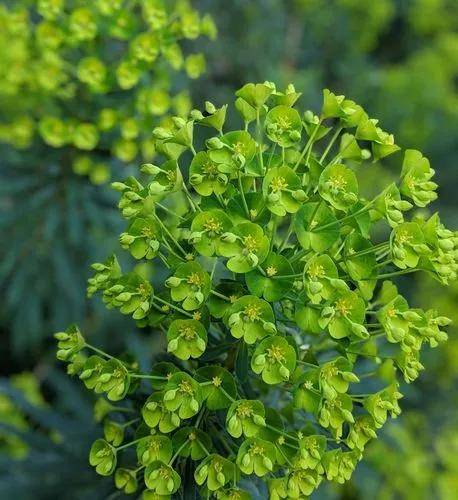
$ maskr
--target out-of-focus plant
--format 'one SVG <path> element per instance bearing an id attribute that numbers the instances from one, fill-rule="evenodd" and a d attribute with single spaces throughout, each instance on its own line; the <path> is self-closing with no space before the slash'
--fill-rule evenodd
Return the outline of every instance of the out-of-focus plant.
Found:
<path id="1" fill-rule="evenodd" d="M 396 498 L 401 498 L 407 500 L 426 500 L 432 498 L 436 498 L 440 500 L 449 500 L 455 497 L 458 484 L 458 469 L 455 458 L 458 451 L 458 433 L 456 427 L 456 421 L 451 421 L 447 425 L 439 424 L 430 429 L 430 423 L 420 414 L 410 413 L 404 416 L 402 425 L 391 425 L 383 439 L 378 440 L 369 447 L 367 455 L 368 463 L 378 474 L 378 480 L 373 483 L 377 491 L 377 497 L 381 500 L 392 500 Z M 368 493 L 367 485 L 359 481 L 360 489 Z M 429 440 L 427 436 L 434 436 L 434 441 Z"/>
<path id="2" fill-rule="evenodd" d="M 29 373 L 23 373 L 12 376 L 10 380 L 11 387 L 21 392 L 29 403 L 39 407 L 45 406 L 45 402 L 40 391 L 39 385 L 33 374 Z M 21 431 L 26 430 L 29 426 L 25 415 L 15 404 L 13 400 L 6 393 L 0 392 L 0 422 L 13 427 Z M 14 433 L 3 430 L 0 433 L 0 454 L 4 454 L 16 459 L 25 457 L 28 452 L 28 446 Z"/>
<path id="3" fill-rule="evenodd" d="M 165 1 L 161 0 L 110 1 L 20 0 L 0 4 L 0 136 L 2 163 L 0 167 L 0 227 L 9 240 L 0 251 L 0 281 L 4 303 L 1 320 L 10 330 L 10 347 L 17 353 L 30 352 L 39 345 L 45 335 L 64 321 L 83 316 L 86 311 L 82 293 L 86 277 L 81 272 L 111 245 L 109 235 L 120 230 L 113 208 L 113 198 L 92 185 L 106 182 L 112 169 L 127 168 L 132 161 L 151 160 L 155 153 L 150 133 L 153 127 L 163 122 L 167 113 L 186 115 L 190 109 L 190 99 L 186 90 L 180 92 L 180 69 L 185 69 L 191 78 L 198 77 L 205 67 L 203 54 L 188 54 L 188 43 L 203 34 L 214 38 L 215 27 L 211 18 L 196 11 L 188 0 Z"/>
<path id="4" fill-rule="evenodd" d="M 88 174 L 94 183 L 105 182 L 111 176 L 106 161 L 111 155 L 126 163 L 136 160 L 141 155 L 146 161 L 152 158 L 154 150 L 149 133 L 154 123 L 171 109 L 178 115 L 186 114 L 191 106 L 186 92 L 172 95 L 173 73 L 184 68 L 190 78 L 197 78 L 206 68 L 203 54 L 184 55 L 181 46 L 182 40 L 194 40 L 203 34 L 215 38 L 216 29 L 211 17 L 199 15 L 188 0 L 135 0 L 131 2 L 100 0 L 93 1 L 39 0 L 31 1 L 15 1 L 10 9 L 2 5 L 0 11 L 0 96 L 2 107 L 0 139 L 20 149 L 33 147 L 35 133 L 48 147 L 61 149 L 67 167 L 71 164 L 77 174 Z"/>
<path id="5" fill-rule="evenodd" d="M 400 414 L 399 374 L 408 383 L 416 379 L 423 368 L 419 353 L 425 344 L 435 347 L 448 338 L 443 329 L 451 321 L 432 309 L 411 308 L 390 279 L 423 270 L 445 285 L 456 279 L 457 234 L 442 225 L 438 216 L 404 218 L 414 205 L 424 207 L 437 198 L 434 171 L 419 150 L 405 150 L 399 179 L 370 199 L 360 195 L 357 178 L 370 168 L 369 158 L 377 162 L 400 150 L 391 136 L 355 102 L 325 90 L 321 113 L 300 112 L 294 107 L 300 95 L 291 84 L 283 93 L 271 83 L 245 85 L 237 94 L 235 105 L 244 122 L 244 129 L 224 131 L 227 106 L 218 108 L 208 101 L 204 112 L 193 110 L 188 118 L 174 117 L 173 126 L 154 129 L 155 149 L 165 157 L 161 164 L 143 164 L 141 171 L 150 177 L 145 182 L 133 176 L 112 186 L 121 193 L 119 208 L 129 223 L 119 242 L 137 260 L 153 261 L 156 272 L 166 272 L 169 277 L 157 287 L 136 272 L 123 272 L 115 256 L 92 266 L 96 274 L 89 280 L 88 295 L 101 294 L 105 305 L 133 318 L 140 327 L 164 332 L 168 354 L 144 372 L 133 357 L 114 357 L 87 342 L 76 325 L 56 334 L 59 359 L 68 362 L 68 372 L 79 377 L 89 389 L 107 396 L 99 402 L 99 410 L 106 410 L 104 438 L 94 442 L 88 459 L 101 476 L 114 475 L 116 487 L 130 493 L 143 490 L 143 498 L 169 498 L 177 492 L 198 488 L 203 498 L 251 498 L 242 487 L 246 476 L 263 478 L 272 500 L 307 497 L 325 480 L 343 483 L 350 478 L 368 442 L 375 438 L 389 417 Z M 196 148 L 193 131 L 198 124 L 218 132 Z M 187 199 L 187 211 L 176 211 L 176 198 Z M 390 236 L 377 242 L 378 226 L 386 227 Z"/>
<path id="6" fill-rule="evenodd" d="M 0 402 L 2 409 L 0 416 L 0 498 L 10 498 L 27 499 L 31 497 L 42 500 L 61 497 L 63 484 L 67 489 L 65 497 L 74 500 L 92 500 L 96 498 L 107 498 L 113 489 L 112 484 L 102 481 L 88 466 L 85 451 L 95 437 L 97 431 L 93 416 L 92 401 L 84 395 L 74 383 L 62 374 L 56 371 L 47 369 L 42 366 L 40 378 L 30 373 L 24 373 L 6 380 L 0 379 Z M 52 405 L 44 402 L 43 392 L 52 400 Z"/>

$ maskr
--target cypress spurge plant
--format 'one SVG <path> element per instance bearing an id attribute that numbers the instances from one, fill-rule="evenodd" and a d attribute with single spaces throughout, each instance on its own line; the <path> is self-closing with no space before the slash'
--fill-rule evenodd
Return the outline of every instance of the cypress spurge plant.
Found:
<path id="1" fill-rule="evenodd" d="M 130 178 L 112 186 L 121 193 L 119 207 L 128 224 L 120 243 L 137 259 L 152 262 L 152 272 L 165 271 L 169 277 L 161 284 L 152 283 L 135 271 L 123 272 L 114 256 L 93 266 L 95 274 L 89 281 L 89 295 L 100 294 L 107 306 L 132 316 L 139 326 L 164 337 L 168 353 L 143 373 L 134 360 L 117 359 L 86 343 L 76 326 L 56 335 L 59 341 L 58 357 L 70 363 L 69 372 L 78 375 L 88 387 L 106 396 L 98 404 L 98 416 L 115 422 L 124 432 L 113 432 L 113 425 L 105 426 L 105 438 L 95 442 L 89 457 L 101 475 L 113 474 L 119 456 L 124 464 L 115 474 L 116 485 L 128 492 L 143 491 L 143 499 L 170 498 L 197 485 L 201 498 L 234 499 L 251 498 L 243 488 L 243 476 L 259 477 L 268 484 L 270 499 L 305 499 L 324 481 L 348 481 L 368 442 L 375 437 L 388 418 L 399 415 L 401 394 L 398 377 L 413 382 L 423 368 L 419 356 L 424 343 L 434 346 L 448 338 L 443 329 L 450 321 L 435 311 L 412 308 L 390 279 L 423 270 L 445 285 L 456 278 L 457 234 L 443 227 L 438 215 L 405 217 L 414 206 L 424 207 L 437 197 L 432 168 L 419 151 L 407 150 L 403 154 L 400 180 L 370 200 L 359 194 L 358 179 L 371 164 L 399 151 L 392 137 L 355 102 L 326 90 L 320 115 L 295 108 L 299 95 L 291 85 L 282 93 L 271 83 L 248 84 L 238 91 L 235 105 L 245 125 L 239 130 L 224 131 L 226 106 L 219 108 L 208 102 L 205 111 L 193 111 L 188 119 L 175 118 L 173 127 L 154 129 L 155 147 L 165 156 L 162 164 L 141 166 L 146 178 Z M 211 131 L 203 146 L 196 149 L 192 133 L 199 124 Z"/>

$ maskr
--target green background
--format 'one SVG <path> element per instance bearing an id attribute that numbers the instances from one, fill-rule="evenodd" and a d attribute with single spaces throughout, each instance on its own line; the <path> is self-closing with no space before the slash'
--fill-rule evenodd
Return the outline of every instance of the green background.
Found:
<path id="1" fill-rule="evenodd" d="M 1 230 L 0 277 L 2 300 L 0 311 L 0 367 L 2 378 L 0 393 L 0 498 L 37 499 L 107 499 L 113 490 L 111 483 L 96 477 L 87 464 L 87 450 L 97 431 L 92 419 L 91 401 L 79 385 L 63 375 L 54 360 L 53 332 L 76 320 L 95 342 L 114 351 L 126 348 L 137 354 L 154 349 L 154 340 L 136 331 L 132 322 L 104 310 L 96 301 L 87 302 L 84 293 L 90 265 L 114 249 L 123 224 L 115 209 L 116 198 L 107 185 L 95 186 L 86 178 L 78 176 L 40 145 L 22 152 L 0 143 L 0 226 Z M 423 150 L 437 174 L 441 195 L 430 211 L 440 210 L 444 223 L 456 229 L 458 216 L 456 199 L 458 147 L 458 2 L 454 0 L 194 0 L 195 8 L 212 14 L 220 31 L 216 41 L 200 40 L 192 44 L 207 55 L 207 73 L 190 85 L 193 102 L 199 108 L 207 98 L 218 105 L 230 102 L 233 92 L 247 82 L 271 80 L 282 86 L 292 81 L 302 94 L 301 103 L 311 109 L 320 109 L 322 87 L 356 100 L 380 120 L 382 128 L 393 133 L 400 147 Z M 321 488 L 312 498 L 379 499 L 454 499 L 458 490 L 458 416 L 457 407 L 458 343 L 453 326 L 448 344 L 428 354 L 425 363 L 427 368 L 416 384 L 406 389 L 402 417 L 387 426 L 382 439 L 374 443 L 350 483 L 341 488 Z M 425 280 L 404 282 L 412 305 L 436 307 L 457 321 L 458 288 L 447 291 Z M 367 170 L 367 190 L 384 183 L 398 172 L 396 161 L 384 171 Z M 178 88 L 188 83 L 179 75 L 173 84 Z M 54 231 L 37 231 L 37 223 Z M 23 433 L 12 438 L 11 427 Z M 125 175 L 113 166 L 114 177 Z M 32 377 L 13 376 L 28 371 Z"/>

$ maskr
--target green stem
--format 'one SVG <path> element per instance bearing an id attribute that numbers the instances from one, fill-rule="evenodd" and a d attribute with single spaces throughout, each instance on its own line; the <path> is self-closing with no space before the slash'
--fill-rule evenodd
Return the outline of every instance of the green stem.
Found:
<path id="1" fill-rule="evenodd" d="M 298 273 L 298 274 L 289 275 L 273 276 L 272 275 L 271 279 L 292 279 L 300 277 L 302 277 L 302 273 Z"/>
<path id="2" fill-rule="evenodd" d="M 170 245 L 164 235 L 162 237 L 162 241 L 164 245 L 170 254 L 174 255 L 176 258 L 182 261 L 184 261 L 184 257 L 178 254 Z"/>
<path id="3" fill-rule="evenodd" d="M 191 318 L 194 316 L 181 308 L 155 295 L 152 300 L 156 300 L 164 304 L 165 305 L 167 305 L 173 309 Z"/>
<path id="4" fill-rule="evenodd" d="M 266 277 L 267 275 L 264 269 L 259 265 L 256 266 L 256 267 L 263 276 Z"/>
<path id="5" fill-rule="evenodd" d="M 343 128 L 342 126 L 339 126 L 334 134 L 325 150 L 320 158 L 319 162 L 321 165 L 335 142 Z"/>
<path id="6" fill-rule="evenodd" d="M 260 121 L 260 111 L 258 107 L 256 114 L 257 131 L 258 141 L 258 152 L 261 169 L 262 172 L 265 173 L 264 168 L 264 163 L 262 150 L 263 146 L 262 139 L 262 129 Z"/>
<path id="7" fill-rule="evenodd" d="M 272 252 L 274 243 L 274 239 L 275 239 L 278 222 L 278 216 L 275 216 L 273 217 L 271 234 L 270 243 L 270 252 Z"/>
<path id="8" fill-rule="evenodd" d="M 192 198 L 192 197 L 183 179 L 182 185 L 183 189 L 193 211 L 194 212 L 196 212 L 196 206 L 193 201 Z"/>
<path id="9" fill-rule="evenodd" d="M 196 440 L 199 445 L 207 456 L 210 456 L 210 453 L 207 449 L 199 439 Z"/>
<path id="10" fill-rule="evenodd" d="M 85 343 L 85 347 L 109 359 L 116 359 L 116 358 L 97 348 L 89 344 Z"/>
<path id="11" fill-rule="evenodd" d="M 229 399 L 232 403 L 236 401 L 236 399 L 235 399 L 224 389 L 222 385 L 221 386 L 220 384 L 219 389 L 223 394 L 223 395 Z"/>
<path id="12" fill-rule="evenodd" d="M 378 274 L 377 279 L 384 279 L 388 278 L 402 275 L 407 274 L 418 271 L 426 271 L 427 273 L 427 270 L 418 268 L 409 268 L 411 269 L 407 269 L 395 272 L 384 274 L 379 275 Z"/>
<path id="13" fill-rule="evenodd" d="M 171 265 L 169 264 L 165 255 L 164 255 L 160 252 L 158 252 L 158 255 L 161 260 L 165 266 L 169 269 L 171 269 Z"/>
<path id="14" fill-rule="evenodd" d="M 286 234 L 282 242 L 278 248 L 278 253 L 282 253 L 281 252 L 284 248 L 288 242 L 289 239 L 293 231 L 294 222 L 294 218 L 292 216 Z"/>
<path id="15" fill-rule="evenodd" d="M 228 297 L 214 290 L 211 290 L 210 293 L 224 300 L 231 302 L 231 299 Z"/>
<path id="16" fill-rule="evenodd" d="M 158 222 L 162 228 L 167 234 L 172 241 L 183 254 L 183 256 L 186 256 L 186 253 L 179 243 L 171 233 L 168 229 L 163 223 L 158 216 L 154 214 L 155 217 Z"/>
<path id="17" fill-rule="evenodd" d="M 240 192 L 242 199 L 243 204 L 247 217 L 251 220 L 248 207 L 246 200 L 242 182 L 241 172 L 239 170 L 238 175 L 238 183 Z"/>
<path id="18" fill-rule="evenodd" d="M 319 201 L 318 201 L 316 206 L 313 212 L 307 227 L 307 231 L 311 231 L 310 230 L 312 226 L 316 215 L 322 203 L 323 199 L 321 197 Z"/>
<path id="19" fill-rule="evenodd" d="M 389 242 L 384 242 L 367 249 L 351 254 L 351 258 L 354 258 L 377 252 L 383 249 L 387 246 L 389 246 Z"/>
<path id="20" fill-rule="evenodd" d="M 359 210 L 358 211 L 354 213 L 337 220 L 316 228 L 314 232 L 318 232 L 338 224 L 340 224 L 355 217 L 364 213 L 369 210 L 374 203 L 376 199 L 375 197 L 374 199 Z"/>
<path id="21" fill-rule="evenodd" d="M 167 377 L 155 376 L 151 375 L 141 374 L 129 373 L 129 376 L 133 378 L 144 379 L 159 380 L 166 381 L 168 380 Z"/>
<path id="22" fill-rule="evenodd" d="M 294 436 L 292 436 L 286 432 L 280 429 L 275 427 L 268 424 L 266 424 L 265 427 L 275 432 L 293 440 L 297 442 L 299 442 L 299 439 Z"/>
<path id="23" fill-rule="evenodd" d="M 293 263 L 295 262 L 304 256 L 308 253 L 308 250 L 302 249 L 294 255 L 293 256 L 290 260 L 291 263 Z"/>
<path id="24" fill-rule="evenodd" d="M 117 452 L 121 450 L 129 447 L 135 444 L 136 444 L 142 440 L 146 438 L 143 437 L 141 438 L 140 438 L 124 445 L 117 447 L 116 450 Z"/>
<path id="25" fill-rule="evenodd" d="M 140 417 L 133 419 L 122 424 L 121 427 L 128 427 L 128 426 L 133 424 L 134 423 L 135 423 L 140 420 Z"/>
<path id="26" fill-rule="evenodd" d="M 155 200 L 155 205 L 156 205 L 163 210 L 173 216 L 180 219 L 180 220 L 184 220 L 184 217 L 181 216 L 177 214 L 177 213 L 170 209 L 160 203 L 156 201 Z"/>
<path id="27" fill-rule="evenodd" d="M 180 446 L 176 452 L 172 457 L 169 462 L 168 465 L 171 466 L 182 450 L 188 443 L 189 439 L 187 439 L 187 440 L 183 442 L 181 446 Z"/>
<path id="28" fill-rule="evenodd" d="M 314 364 L 303 361 L 302 360 L 298 360 L 297 363 L 302 364 L 306 366 L 309 366 L 314 368 L 318 368 L 320 366 L 315 364 Z"/>
<path id="29" fill-rule="evenodd" d="M 294 167 L 293 168 L 295 171 L 304 158 L 307 152 L 312 149 L 313 142 L 323 120 L 321 117 L 318 123 L 312 133 L 301 154 Z M 308 163 L 309 156 L 308 154 L 306 163 Z"/>

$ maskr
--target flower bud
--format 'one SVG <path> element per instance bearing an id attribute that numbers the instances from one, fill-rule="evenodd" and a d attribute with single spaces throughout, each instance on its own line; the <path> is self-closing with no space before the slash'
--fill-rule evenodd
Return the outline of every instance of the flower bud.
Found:
<path id="1" fill-rule="evenodd" d="M 343 409 L 342 410 L 342 414 L 347 422 L 354 423 L 354 418 L 352 414 L 349 410 Z"/>
<path id="2" fill-rule="evenodd" d="M 281 196 L 281 194 L 277 192 L 273 193 L 270 193 L 267 198 L 269 204 L 270 203 L 276 203 L 280 200 Z"/>
<path id="3" fill-rule="evenodd" d="M 253 422 L 257 425 L 263 427 L 265 427 L 266 423 L 264 418 L 261 416 L 257 414 L 256 413 L 253 417 Z"/>
<path id="4" fill-rule="evenodd" d="M 350 372 L 342 372 L 341 375 L 344 380 L 352 383 L 356 383 L 360 382 L 360 380 L 354 373 Z"/>
<path id="5" fill-rule="evenodd" d="M 179 416 L 175 413 L 172 413 L 170 417 L 170 420 L 172 424 L 174 427 L 178 427 L 180 424 L 180 420 Z"/>
<path id="6" fill-rule="evenodd" d="M 206 101 L 205 104 L 205 109 L 208 114 L 213 114 L 216 112 L 216 108 L 213 103 L 209 102 L 211 101 Z"/>
<path id="7" fill-rule="evenodd" d="M 176 396 L 177 390 L 168 390 L 164 395 L 164 401 L 170 401 L 174 400 Z"/>
<path id="8" fill-rule="evenodd" d="M 163 193 L 166 189 L 166 187 L 159 183 L 154 181 L 155 182 L 150 183 L 148 187 L 148 190 L 151 195 L 155 195 Z"/>
<path id="9" fill-rule="evenodd" d="M 161 169 L 157 166 L 150 163 L 146 163 L 148 164 L 143 164 L 140 168 L 141 171 L 147 174 L 152 175 L 156 175 L 160 173 Z"/>
<path id="10" fill-rule="evenodd" d="M 121 302 L 127 302 L 131 299 L 132 295 L 131 293 L 127 292 L 123 292 L 116 296 L 116 300 L 120 301 Z"/>
<path id="11" fill-rule="evenodd" d="M 270 471 L 274 470 L 273 469 L 273 464 L 269 457 L 264 457 L 263 460 L 263 465 Z"/>
<path id="12" fill-rule="evenodd" d="M 165 282 L 165 286 L 169 288 L 175 288 L 181 285 L 182 279 L 174 276 L 170 276 Z"/>
<path id="13" fill-rule="evenodd" d="M 256 254 L 250 252 L 247 256 L 247 259 L 251 266 L 254 267 L 258 265 L 259 261 L 259 259 Z"/>
<path id="14" fill-rule="evenodd" d="M 237 240 L 237 236 L 234 234 L 230 232 L 226 232 L 221 236 L 221 240 L 224 242 L 229 243 L 235 243 Z"/>
<path id="15" fill-rule="evenodd" d="M 178 347 L 178 339 L 172 339 L 168 344 L 168 352 L 172 352 L 172 353 L 176 351 Z"/>
<path id="16" fill-rule="evenodd" d="M 263 328 L 268 334 L 272 334 L 273 335 L 277 333 L 277 330 L 275 324 L 271 322 L 264 322 L 263 324 Z"/>
<path id="17" fill-rule="evenodd" d="M 152 252 L 157 252 L 159 250 L 160 244 L 157 240 L 151 240 L 149 244 L 150 248 L 154 251 Z"/>
<path id="18" fill-rule="evenodd" d="M 394 201 L 393 204 L 394 207 L 399 210 L 404 211 L 410 210 L 413 206 L 411 203 L 405 200 L 401 200 L 397 201 Z"/>
<path id="19" fill-rule="evenodd" d="M 292 195 L 294 199 L 300 202 L 302 202 L 306 201 L 307 197 L 306 193 L 302 189 L 298 189 L 300 190 L 293 191 Z"/>
<path id="20" fill-rule="evenodd" d="M 176 117 L 172 117 L 172 120 L 175 126 L 179 129 L 180 129 L 186 126 L 186 122 L 183 118 L 174 116 Z"/>
<path id="21" fill-rule="evenodd" d="M 110 184 L 112 188 L 113 189 L 117 191 L 124 191 L 124 190 L 129 188 L 127 185 L 121 182 L 114 182 Z"/>
<path id="22" fill-rule="evenodd" d="M 279 370 L 280 375 L 286 380 L 288 380 L 290 376 L 290 371 L 283 365 L 282 364 Z"/>
<path id="23" fill-rule="evenodd" d="M 229 420 L 227 424 L 227 428 L 230 434 L 234 436 L 238 435 L 241 431 L 241 425 L 240 421 L 236 415 L 233 415 Z"/>
<path id="24" fill-rule="evenodd" d="M 145 407 L 149 411 L 155 411 L 157 409 L 158 405 L 158 403 L 154 402 L 148 402 Z"/>
<path id="25" fill-rule="evenodd" d="M 351 325 L 351 329 L 354 334 L 362 338 L 368 338 L 369 336 L 369 334 L 366 328 L 362 325 L 360 325 L 356 323 L 352 323 Z"/>
<path id="26" fill-rule="evenodd" d="M 160 140 L 165 140 L 169 139 L 173 137 L 173 134 L 169 131 L 164 128 L 160 127 L 158 127 L 153 130 L 153 137 Z"/>
<path id="27" fill-rule="evenodd" d="M 218 150 L 224 148 L 225 146 L 225 144 L 217 137 L 212 137 L 206 141 L 206 145 L 208 149 L 214 150 Z"/>
<path id="28" fill-rule="evenodd" d="M 122 246 L 128 246 L 132 244 L 135 240 L 135 237 L 127 233 L 122 233 L 119 239 Z"/>
<path id="29" fill-rule="evenodd" d="M 196 472 L 196 479 L 198 483 L 198 484 L 202 484 L 206 479 L 208 475 L 208 469 L 209 469 L 208 465 L 203 465 L 203 466 L 199 468 Z"/>
<path id="30" fill-rule="evenodd" d="M 248 467 L 251 462 L 251 457 L 249 453 L 247 453 L 243 456 L 242 463 L 242 464 L 244 467 Z"/>
<path id="31" fill-rule="evenodd" d="M 266 361 L 266 359 L 265 355 L 261 354 L 262 355 L 259 355 L 255 358 L 254 363 L 257 366 L 261 366 L 265 365 Z"/>
<path id="32" fill-rule="evenodd" d="M 407 311 L 402 313 L 401 312 L 402 317 L 408 321 L 411 322 L 418 322 L 422 319 L 420 315 L 414 311 Z"/>
<path id="33" fill-rule="evenodd" d="M 223 486 L 225 485 L 226 479 L 223 473 L 222 472 L 218 472 L 217 475 L 217 481 Z"/>
<path id="34" fill-rule="evenodd" d="M 403 215 L 401 211 L 397 210 L 389 210 L 388 213 L 389 218 L 393 220 L 393 221 L 397 223 L 401 223 L 403 220 Z"/>
<path id="35" fill-rule="evenodd" d="M 199 405 L 198 401 L 194 398 L 192 398 L 189 404 L 190 409 L 195 413 L 197 413 L 199 410 Z"/>
<path id="36" fill-rule="evenodd" d="M 194 174 L 192 175 L 191 175 L 189 180 L 192 185 L 198 185 L 202 183 L 204 178 L 202 175 L 198 174 Z"/>

